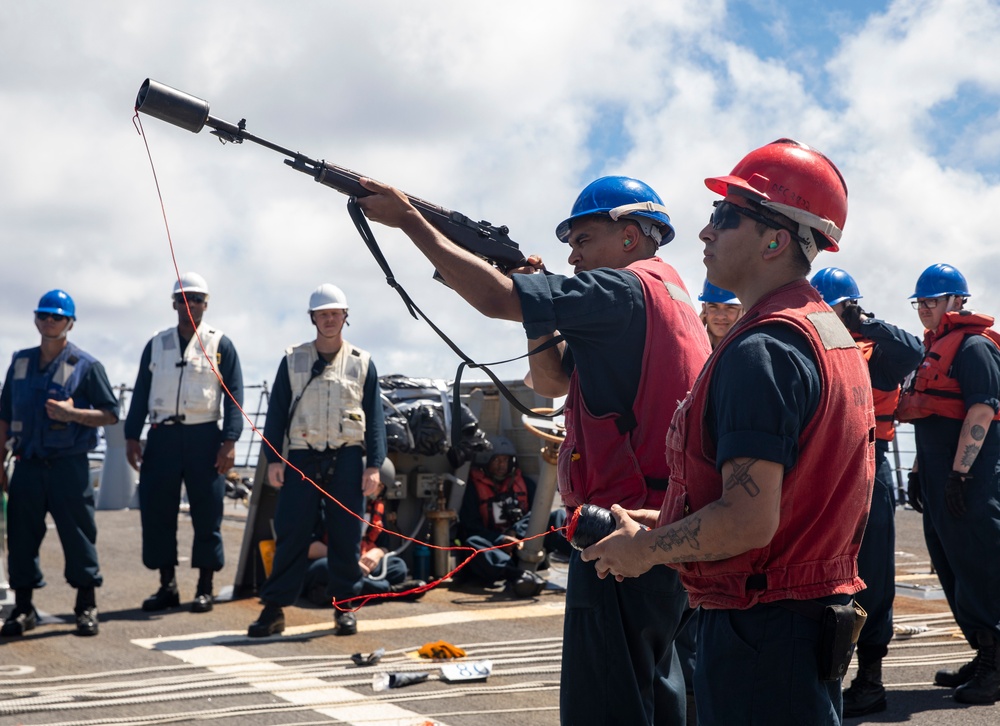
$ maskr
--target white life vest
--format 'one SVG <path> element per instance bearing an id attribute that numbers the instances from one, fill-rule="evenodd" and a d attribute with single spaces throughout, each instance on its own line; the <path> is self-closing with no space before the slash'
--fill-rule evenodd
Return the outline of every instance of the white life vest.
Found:
<path id="1" fill-rule="evenodd" d="M 220 420 L 221 385 L 212 367 L 219 364 L 219 345 L 223 335 L 223 331 L 210 327 L 204 321 L 198 328 L 197 335 L 192 337 L 182 355 L 180 351 L 180 339 L 176 327 L 159 332 L 152 339 L 150 364 L 149 368 L 152 374 L 148 406 L 150 424 L 155 424 L 174 417 L 181 417 L 180 422 L 189 425 L 216 421 Z M 198 342 L 199 335 L 205 350 L 204 354 Z"/>
<path id="2" fill-rule="evenodd" d="M 292 397 L 288 435 L 288 448 L 301 450 L 311 448 L 320 450 L 364 443 L 366 424 L 363 402 L 364 388 L 371 355 L 345 341 L 334 358 L 319 375 L 313 376 L 313 366 L 320 357 L 313 341 L 286 349 L 286 359 Z"/>

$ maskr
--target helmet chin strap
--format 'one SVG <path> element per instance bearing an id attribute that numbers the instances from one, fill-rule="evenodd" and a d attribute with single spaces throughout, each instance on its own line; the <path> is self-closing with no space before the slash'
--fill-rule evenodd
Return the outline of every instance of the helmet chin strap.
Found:
<path id="1" fill-rule="evenodd" d="M 819 250 L 812 233 L 812 228 L 803 224 L 799 224 L 799 245 L 809 262 L 812 263 L 818 254 Z"/>

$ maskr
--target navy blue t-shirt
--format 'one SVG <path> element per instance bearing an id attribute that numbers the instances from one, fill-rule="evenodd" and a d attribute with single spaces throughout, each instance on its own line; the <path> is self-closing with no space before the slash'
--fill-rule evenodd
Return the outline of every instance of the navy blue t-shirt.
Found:
<path id="1" fill-rule="evenodd" d="M 588 409 L 593 415 L 622 414 L 631 410 L 641 378 L 646 329 L 646 313 L 642 286 L 636 274 L 623 270 L 602 268 L 568 277 L 549 273 L 511 276 L 521 303 L 524 329 L 528 338 L 537 338 L 557 331 L 566 337 L 567 352 L 563 359 L 564 368 L 569 375 L 575 365 L 578 369 L 581 392 Z M 669 375 L 668 364 L 664 361 L 664 375 Z"/>
<path id="2" fill-rule="evenodd" d="M 868 366 L 873 388 L 885 391 L 893 391 L 911 373 L 918 367 L 923 358 L 923 344 L 917 337 L 897 327 L 877 319 L 862 321 L 860 334 L 875 344 Z"/>
<path id="3" fill-rule="evenodd" d="M 821 392 L 821 380 L 809 341 L 788 325 L 776 323 L 759 326 L 737 336 L 722 352 L 712 373 L 706 415 L 708 435 L 717 445 L 716 467 L 721 471 L 723 463 L 740 456 L 781 463 L 787 472 L 797 463 L 799 434 L 809 423 L 819 404 Z"/>

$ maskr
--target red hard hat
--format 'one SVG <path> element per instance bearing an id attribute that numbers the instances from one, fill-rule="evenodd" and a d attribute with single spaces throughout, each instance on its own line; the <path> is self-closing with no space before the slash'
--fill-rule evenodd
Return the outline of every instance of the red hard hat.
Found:
<path id="1" fill-rule="evenodd" d="M 810 228 L 816 230 L 822 238 L 816 246 L 831 251 L 837 251 L 847 214 L 847 186 L 838 169 L 827 157 L 810 147 L 790 139 L 783 138 L 752 151 L 743 158 L 728 176 L 706 178 L 705 183 L 708 188 L 723 196 L 731 192 L 747 194 L 762 205 L 799 223 L 800 234 L 808 244 L 813 242 Z"/>

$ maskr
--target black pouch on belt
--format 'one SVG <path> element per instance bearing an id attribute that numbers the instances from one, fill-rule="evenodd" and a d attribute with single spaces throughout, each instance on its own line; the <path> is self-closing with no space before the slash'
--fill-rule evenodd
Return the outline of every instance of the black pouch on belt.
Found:
<path id="1" fill-rule="evenodd" d="M 853 601 L 845 605 L 824 605 L 815 601 L 783 601 L 772 603 L 796 612 L 819 622 L 820 626 L 820 638 L 818 652 L 818 673 L 821 680 L 828 681 L 841 680 L 847 673 L 860 632 L 867 618 L 867 614 L 862 607 Z"/>

